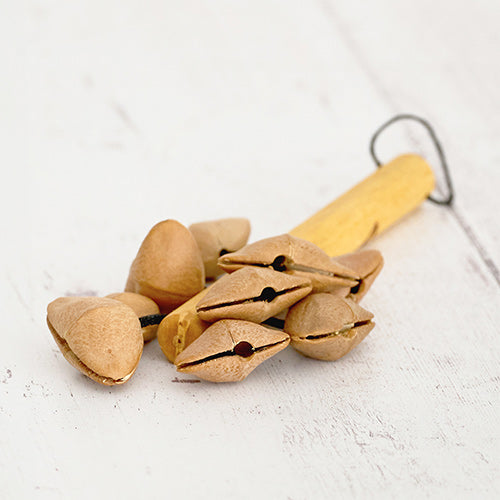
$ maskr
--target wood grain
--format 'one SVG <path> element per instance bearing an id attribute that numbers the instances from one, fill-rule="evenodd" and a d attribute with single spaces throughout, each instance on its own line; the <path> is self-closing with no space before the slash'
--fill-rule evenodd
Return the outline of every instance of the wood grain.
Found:
<path id="1" fill-rule="evenodd" d="M 289 234 L 310 241 L 317 245 L 330 255 L 334 256 L 355 251 L 420 205 L 434 189 L 434 176 L 430 167 L 422 158 L 416 155 L 402 155 L 389 162 L 365 179 L 292 230 Z"/>

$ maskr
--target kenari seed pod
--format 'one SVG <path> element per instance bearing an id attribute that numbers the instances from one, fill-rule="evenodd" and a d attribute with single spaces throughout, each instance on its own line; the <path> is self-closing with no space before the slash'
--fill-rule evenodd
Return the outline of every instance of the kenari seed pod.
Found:
<path id="1" fill-rule="evenodd" d="M 192 224 L 189 228 L 195 239 L 200 249 L 205 268 L 206 279 L 214 279 L 224 271 L 217 265 L 218 258 L 222 255 L 236 251 L 243 247 L 247 243 L 250 232 L 250 222 L 245 218 L 228 218 Z"/>
<path id="2" fill-rule="evenodd" d="M 222 256 L 218 262 L 220 267 L 229 273 L 246 266 L 269 268 L 295 276 L 305 277 L 311 281 L 314 292 L 332 291 L 339 288 L 356 286 L 358 277 L 356 273 L 338 263 L 332 261 L 324 251 L 310 242 L 286 234 L 261 240 L 246 246 L 237 252 Z"/>
<path id="3" fill-rule="evenodd" d="M 155 225 L 145 238 L 131 267 L 125 291 L 138 293 L 154 300 L 159 306 L 162 312 L 168 312 L 183 303 L 203 289 L 205 282 L 204 266 L 198 246 L 190 231 L 177 221 L 173 220 L 166 220 Z"/>
<path id="4" fill-rule="evenodd" d="M 339 289 L 335 292 L 338 295 L 352 299 L 356 302 L 360 302 L 371 287 L 376 278 L 381 271 L 384 263 L 382 255 L 378 250 L 368 249 L 346 254 L 332 258 L 332 260 L 342 265 L 351 269 L 360 276 L 356 286 Z"/>
<path id="5" fill-rule="evenodd" d="M 132 309 L 119 301 L 108 298 L 86 297 L 63 297 L 52 301 L 47 308 L 47 324 L 58 346 L 68 362 L 91 379 L 105 385 L 115 385 L 124 383 L 131 377 L 138 365 L 143 349 L 143 337 L 139 319 Z"/>
<path id="6" fill-rule="evenodd" d="M 193 374 L 202 379 L 214 382 L 233 382 L 243 380 L 261 363 L 286 347 L 289 342 L 289 337 L 285 333 L 269 329 L 257 324 L 240 320 L 220 320 L 212 325 L 195 341 L 180 354 L 176 358 L 175 363 L 179 372 Z"/>
<path id="7" fill-rule="evenodd" d="M 196 307 L 199 316 L 202 320 L 211 322 L 226 318 L 239 319 L 260 323 L 289 307 L 310 293 L 312 288 L 308 278 L 289 275 L 265 268 L 244 267 L 231 274 L 225 275 L 212 285 L 209 290 Z"/>
<path id="8" fill-rule="evenodd" d="M 332 361 L 339 359 L 359 344 L 375 326 L 371 320 L 374 315 L 349 299 L 345 299 L 328 293 L 311 294 L 290 309 L 285 320 L 284 331 L 290 335 L 292 347 L 306 356 L 317 359 Z"/>
<path id="9" fill-rule="evenodd" d="M 123 292 L 119 293 L 114 293 L 108 295 L 105 297 L 120 301 L 130 307 L 136 314 L 140 318 L 144 316 L 156 315 L 160 313 L 158 305 L 151 299 L 145 296 L 136 293 L 128 292 Z M 157 324 L 153 324 L 142 327 L 144 342 L 148 342 L 156 337 L 158 326 Z"/>

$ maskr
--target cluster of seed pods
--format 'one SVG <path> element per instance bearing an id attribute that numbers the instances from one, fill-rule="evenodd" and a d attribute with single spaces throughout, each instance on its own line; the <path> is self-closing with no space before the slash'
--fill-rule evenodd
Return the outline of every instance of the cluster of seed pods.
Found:
<path id="1" fill-rule="evenodd" d="M 383 266 L 382 256 L 377 250 L 366 250 L 333 258 L 311 243 L 286 234 L 246 245 L 250 231 L 248 219 L 223 219 L 194 224 L 188 229 L 175 220 L 166 220 L 154 226 L 144 240 L 132 265 L 124 292 L 111 294 L 106 297 L 62 297 L 50 303 L 47 310 L 48 326 L 64 356 L 75 367 L 92 379 L 106 385 L 120 384 L 129 380 L 138 366 L 144 343 L 157 337 L 166 358 L 176 364 L 177 370 L 214 382 L 242 381 L 261 363 L 289 345 L 308 357 L 324 360 L 338 360 L 362 341 L 374 326 L 373 315 L 358 305 Z M 216 280 L 209 288 L 205 288 L 207 280 Z"/>

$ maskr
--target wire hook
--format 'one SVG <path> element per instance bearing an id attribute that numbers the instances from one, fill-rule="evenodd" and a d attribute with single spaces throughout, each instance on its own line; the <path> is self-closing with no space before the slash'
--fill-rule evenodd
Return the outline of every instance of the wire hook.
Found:
<path id="1" fill-rule="evenodd" d="M 444 205 L 448 206 L 452 204 L 454 197 L 454 191 L 448 165 L 441 145 L 431 125 L 424 119 L 415 115 L 409 114 L 400 114 L 393 117 L 378 128 L 374 133 L 371 139 L 369 148 L 371 156 L 379 169 L 382 164 L 375 154 L 375 143 L 381 132 L 383 131 L 392 124 L 398 121 L 407 119 L 416 121 L 425 127 L 429 134 L 438 154 L 443 171 L 449 195 L 442 199 L 437 199 L 430 195 L 427 199 L 439 205 Z"/>

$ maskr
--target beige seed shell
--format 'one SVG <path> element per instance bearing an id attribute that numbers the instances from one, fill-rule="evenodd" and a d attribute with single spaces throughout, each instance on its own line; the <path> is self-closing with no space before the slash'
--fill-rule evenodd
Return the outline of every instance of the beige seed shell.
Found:
<path id="1" fill-rule="evenodd" d="M 195 341 L 176 358 L 175 363 L 179 372 L 193 374 L 202 379 L 214 382 L 231 382 L 240 381 L 247 377 L 254 369 L 264 361 L 285 348 L 289 342 L 289 337 L 285 333 L 269 329 L 257 324 L 240 320 L 221 320 L 212 325 Z M 239 342 L 248 342 L 255 348 L 270 346 L 262 350 L 255 352 L 249 357 L 244 357 L 237 355 L 224 356 L 194 364 L 199 361 L 218 354 L 232 351 Z"/>
<path id="2" fill-rule="evenodd" d="M 213 279 L 220 275 L 223 271 L 217 264 L 221 251 L 230 252 L 236 251 L 243 247 L 247 243 L 250 233 L 250 223 L 248 219 L 244 218 L 227 218 L 216 220 L 208 221 L 192 224 L 189 228 L 195 239 L 200 249 L 205 269 L 205 274 L 207 279 Z"/>
<path id="3" fill-rule="evenodd" d="M 291 336 L 291 344 L 296 350 L 309 357 L 322 360 L 336 360 L 343 356 L 359 344 L 368 334 L 374 326 L 372 320 L 373 314 L 366 310 L 350 299 L 346 299 L 327 293 L 311 294 L 291 308 L 285 321 L 284 331 Z M 340 334 L 313 339 L 306 337 L 326 335 L 340 330 L 357 322 L 369 322 Z"/>
<path id="4" fill-rule="evenodd" d="M 143 337 L 138 317 L 131 308 L 120 302 L 109 298 L 85 297 L 63 297 L 52 301 L 47 308 L 47 322 L 50 330 L 63 355 L 73 366 L 92 379 L 104 385 L 114 385 L 126 382 L 137 368 L 143 349 Z"/>
<path id="5" fill-rule="evenodd" d="M 162 312 L 168 312 L 177 307 L 203 289 L 205 281 L 204 267 L 199 248 L 192 234 L 186 227 L 174 220 L 166 220 L 155 225 L 145 238 L 131 267 L 125 291 L 137 293 L 147 296 L 156 302 Z"/>
<path id="6" fill-rule="evenodd" d="M 360 276 L 360 283 L 355 292 L 351 292 L 351 288 L 344 288 L 343 291 L 338 293 L 359 303 L 363 297 L 364 297 L 383 268 L 384 262 L 382 254 L 378 250 L 372 249 L 367 249 L 335 257 L 331 260 L 351 269 Z"/>
<path id="7" fill-rule="evenodd" d="M 287 234 L 278 236 L 261 240 L 246 246 L 240 250 L 220 257 L 218 263 L 221 268 L 228 272 L 232 272 L 244 266 L 259 264 L 270 266 L 277 256 L 283 256 L 296 266 L 317 270 L 314 272 L 308 272 L 298 269 L 285 271 L 286 274 L 305 277 L 311 281 L 314 292 L 330 291 L 342 287 L 351 287 L 357 284 L 358 274 L 334 261 L 321 249 L 308 241 L 297 238 Z M 329 277 L 328 273 L 337 275 Z"/>
<path id="8" fill-rule="evenodd" d="M 120 301 L 130 307 L 136 314 L 139 318 L 150 315 L 155 315 L 160 313 L 159 307 L 153 300 L 146 296 L 131 292 L 121 292 L 117 293 L 111 293 L 105 297 Z M 148 342 L 155 338 L 157 333 L 158 325 L 150 325 L 142 328 L 144 342 Z"/>
<path id="9" fill-rule="evenodd" d="M 231 274 L 225 275 L 212 285 L 206 295 L 197 305 L 197 309 L 199 316 L 202 320 L 211 322 L 226 318 L 239 319 L 260 323 L 289 307 L 310 293 L 312 288 L 309 279 L 290 275 L 265 268 L 244 267 Z M 272 288 L 277 292 L 289 290 L 281 295 L 276 296 L 271 302 L 263 301 L 245 301 L 259 296 L 266 287 Z M 223 307 L 214 307 L 222 304 L 229 304 Z M 238 304 L 234 302 L 242 302 Z"/>

